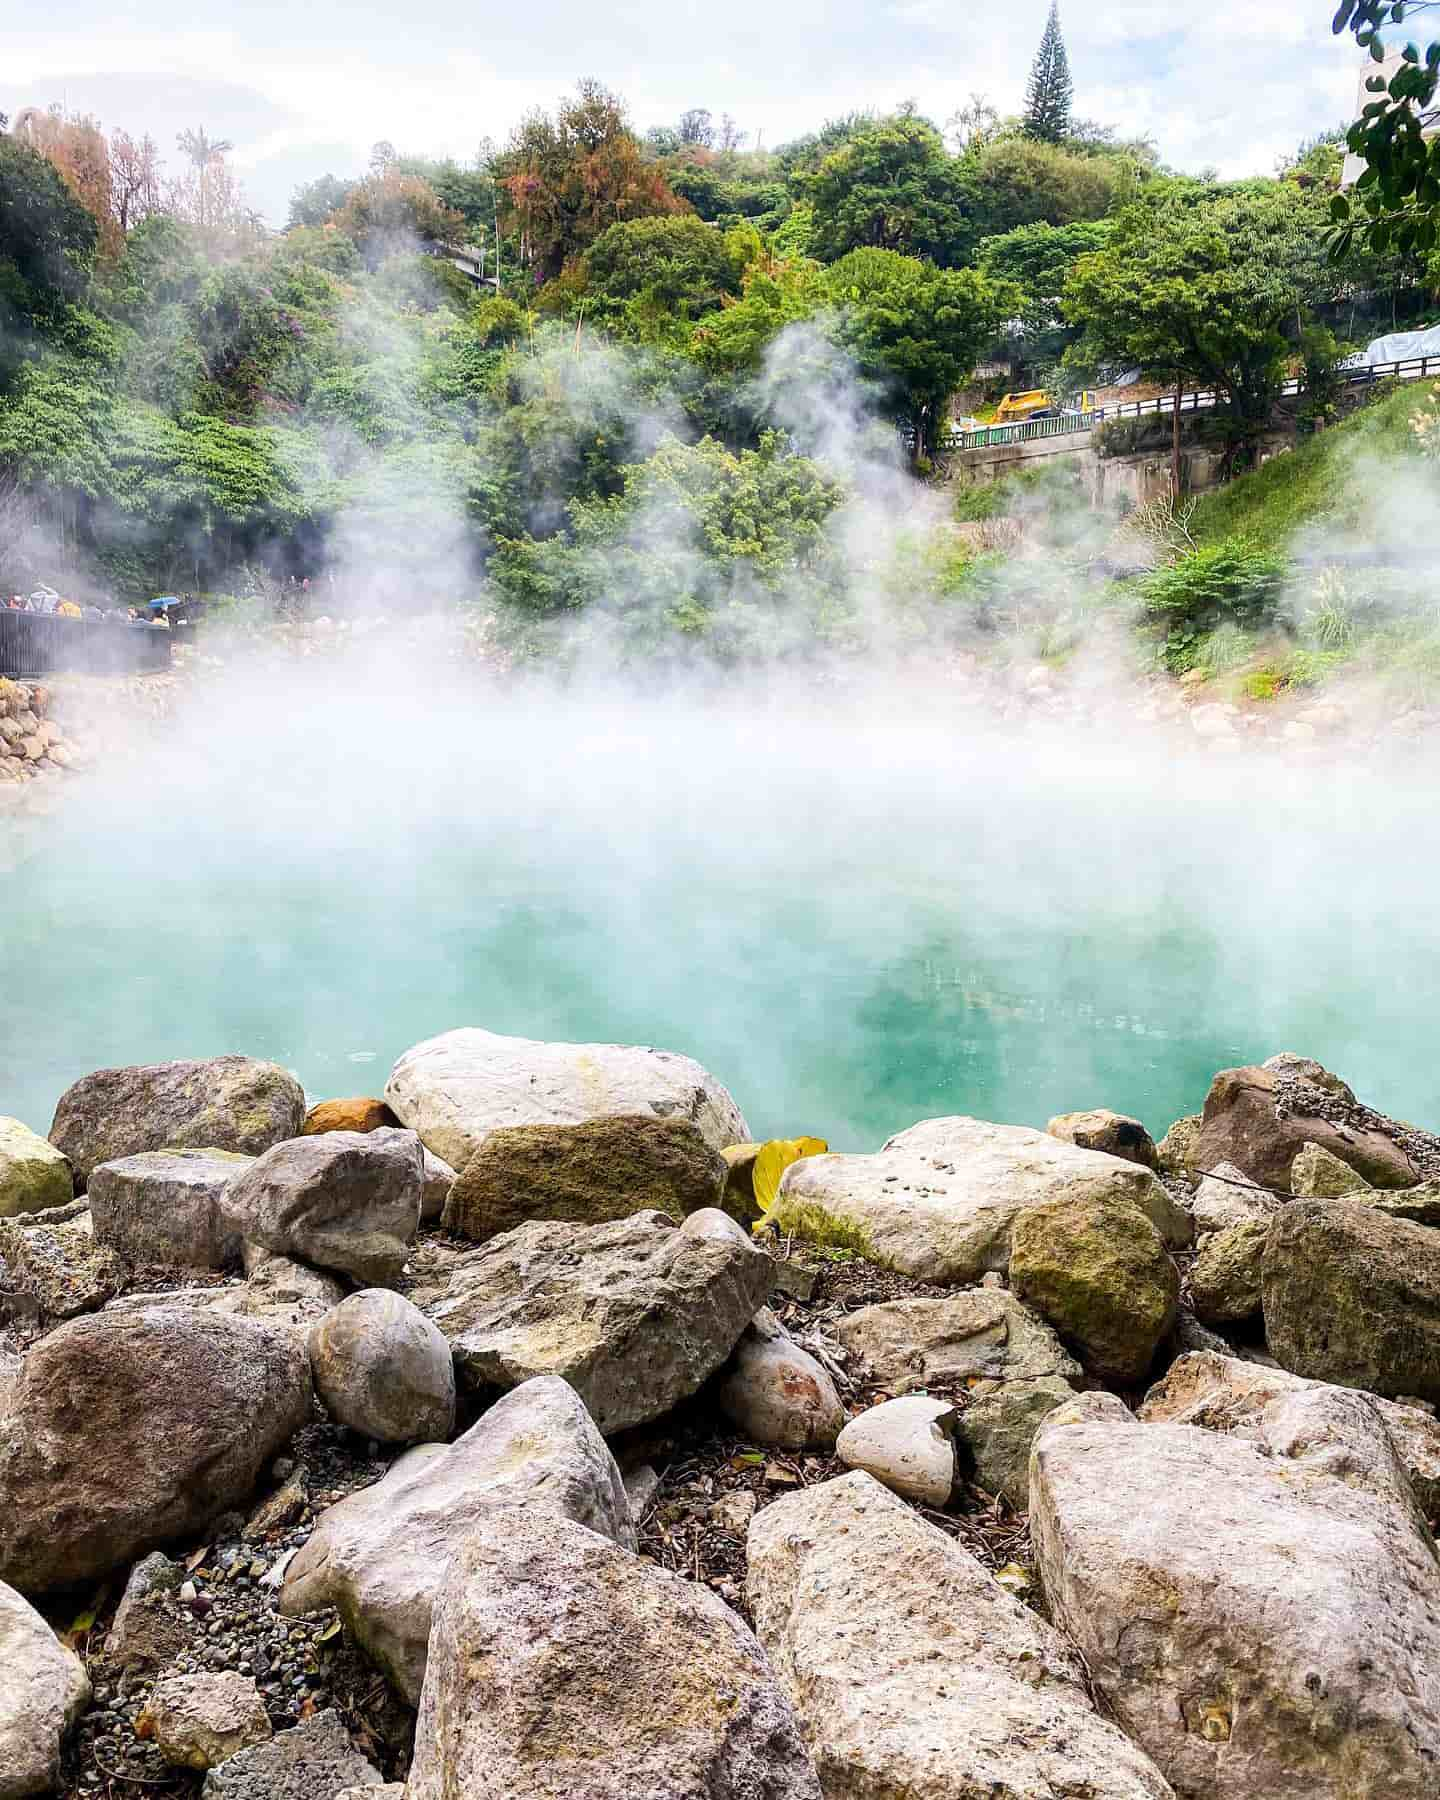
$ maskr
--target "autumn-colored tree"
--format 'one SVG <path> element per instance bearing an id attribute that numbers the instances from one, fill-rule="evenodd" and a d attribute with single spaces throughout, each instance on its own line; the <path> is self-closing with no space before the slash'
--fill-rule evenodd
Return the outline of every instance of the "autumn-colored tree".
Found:
<path id="1" fill-rule="evenodd" d="M 88 115 L 70 114 L 58 106 L 47 109 L 27 108 L 16 117 L 14 135 L 51 162 L 73 194 L 97 222 L 101 258 L 113 257 L 121 246 L 124 231 L 117 223 L 112 201 L 110 154 L 107 140 L 97 121 Z"/>
<path id="2" fill-rule="evenodd" d="M 520 124 L 493 168 L 506 201 L 507 226 L 520 235 L 523 254 L 544 281 L 557 277 L 567 260 L 582 251 L 617 222 L 690 210 L 669 186 L 662 169 L 645 154 L 629 125 L 623 102 L 597 81 L 584 79 L 573 97 L 562 102 L 553 117 L 542 111 L 533 112 Z"/>
<path id="3" fill-rule="evenodd" d="M 163 203 L 161 168 L 156 145 L 148 134 L 137 140 L 121 129 L 111 133 L 109 142 L 110 185 L 112 213 L 121 233 L 125 234 L 146 218 L 160 211 Z"/>
<path id="4" fill-rule="evenodd" d="M 373 268 L 392 254 L 415 251 L 421 242 L 452 246 L 465 242 L 466 222 L 462 214 L 444 204 L 429 184 L 419 177 L 401 172 L 398 166 L 387 164 L 356 184 L 329 221 L 355 243 L 368 265 Z"/>

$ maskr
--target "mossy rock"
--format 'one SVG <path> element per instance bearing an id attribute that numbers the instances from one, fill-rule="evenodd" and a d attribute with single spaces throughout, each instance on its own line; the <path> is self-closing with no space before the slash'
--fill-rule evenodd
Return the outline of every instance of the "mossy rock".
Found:
<path id="1" fill-rule="evenodd" d="M 1196 1154 L 1204 1116 L 1199 1113 L 1183 1117 L 1172 1124 L 1157 1147 L 1158 1166 L 1161 1173 L 1176 1176 L 1192 1176 L 1198 1169 Z"/>
<path id="2" fill-rule="evenodd" d="M 1243 1220 L 1205 1238 L 1190 1270 L 1190 1287 L 1194 1314 L 1203 1324 L 1218 1325 L 1240 1323 L 1260 1315 L 1262 1300 L 1262 1263 L 1272 1221 L 1268 1218 Z"/>
<path id="3" fill-rule="evenodd" d="M 447 1230 L 480 1243 L 533 1219 L 592 1225 L 625 1218 L 639 1211 L 659 1211 L 678 1218 L 721 1203 L 727 1180 L 727 1163 L 688 1120 L 634 1114 L 597 1119 L 574 1125 L 528 1125 L 494 1129 L 467 1163 L 451 1189 L 442 1219 Z"/>
<path id="4" fill-rule="evenodd" d="M 1178 1311 L 1179 1276 L 1156 1227 L 1137 1207 L 1117 1199 L 1057 1201 L 1024 1210 L 1012 1226 L 1009 1274 L 1012 1291 L 1049 1321 L 1091 1374 L 1127 1386 L 1146 1376 L 1158 1345 L 1172 1328 Z"/>
<path id="5" fill-rule="evenodd" d="M 31 1214 L 66 1205 L 73 1197 L 73 1182 L 69 1161 L 64 1155 L 18 1120 L 0 1116 L 0 1219 Z"/>

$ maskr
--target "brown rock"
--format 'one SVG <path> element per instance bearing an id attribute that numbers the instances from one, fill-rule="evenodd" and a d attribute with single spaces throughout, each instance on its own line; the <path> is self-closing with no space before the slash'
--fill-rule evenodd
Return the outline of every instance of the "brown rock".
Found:
<path id="1" fill-rule="evenodd" d="M 301 1135 L 312 1135 L 339 1130 L 367 1133 L 377 1129 L 398 1127 L 400 1122 L 384 1100 L 371 1097 L 326 1100 L 312 1107 L 306 1115 Z"/>
<path id="2" fill-rule="evenodd" d="M 1061 1141 L 1115 1156 L 1158 1172 L 1159 1162 L 1156 1147 L 1148 1131 L 1140 1121 L 1104 1108 L 1058 1115 L 1050 1120 L 1046 1128 L 1049 1135 Z"/>
<path id="3" fill-rule="evenodd" d="M 1276 1107 L 1277 1091 L 1288 1070 L 1253 1066 L 1220 1071 L 1215 1077 L 1206 1101 L 1194 1161 L 1203 1170 L 1228 1161 L 1260 1185 L 1289 1191 L 1293 1159 L 1308 1143 L 1320 1146 L 1380 1188 L 1393 1189 L 1413 1186 L 1420 1178 L 1406 1154 L 1392 1138 L 1374 1128 L 1334 1123 L 1328 1118 L 1295 1110 L 1281 1118 Z M 1309 1084 L 1320 1094 L 1342 1099 L 1327 1085 L 1311 1081 L 1306 1073 L 1298 1084 L 1301 1093 Z"/>

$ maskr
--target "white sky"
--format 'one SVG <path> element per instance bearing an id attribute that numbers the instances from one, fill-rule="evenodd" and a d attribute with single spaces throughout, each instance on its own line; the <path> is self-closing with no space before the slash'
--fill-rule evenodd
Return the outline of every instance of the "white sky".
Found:
<path id="1" fill-rule="evenodd" d="M 357 173 L 372 142 L 387 137 L 402 150 L 471 158 L 482 136 L 500 140 L 529 106 L 549 105 L 581 75 L 595 75 L 627 97 L 638 128 L 672 122 L 689 105 L 729 113 L 770 147 L 851 109 L 884 109 L 910 98 L 940 123 L 976 92 L 1006 111 L 1018 108 L 1049 0 L 1010 0 L 1003 34 L 975 0 L 792 0 L 784 7 L 753 0 L 667 0 L 663 6 L 620 0 L 608 10 L 567 0 L 533 0 L 498 17 L 455 0 L 411 0 L 402 8 L 368 0 L 243 0 L 222 8 L 198 0 L 68 0 L 5 22 L 0 110 L 57 102 L 98 115 L 106 126 L 152 132 L 167 153 L 178 130 L 197 124 L 236 143 L 236 161 L 256 205 L 281 223 L 292 187 L 320 173 Z M 1167 160 L 1186 169 L 1214 165 L 1224 176 L 1266 172 L 1304 137 L 1352 116 L 1360 66 L 1352 42 L 1330 36 L 1333 0 L 1213 0 L 1198 13 L 1141 0 L 1061 0 L 1078 115 L 1154 136 Z"/>

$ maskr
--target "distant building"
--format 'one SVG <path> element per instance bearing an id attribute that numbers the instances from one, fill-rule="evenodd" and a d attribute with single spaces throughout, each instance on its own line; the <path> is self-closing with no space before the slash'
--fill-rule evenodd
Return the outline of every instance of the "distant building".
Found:
<path id="1" fill-rule="evenodd" d="M 1357 85 L 1357 94 L 1353 118 L 1359 119 L 1365 106 L 1380 97 L 1368 90 L 1366 83 L 1377 74 L 1388 83 L 1403 65 L 1404 59 L 1400 50 L 1389 52 L 1383 63 L 1376 64 L 1367 54 Z M 1342 188 L 1352 187 L 1366 168 L 1364 159 L 1352 153 L 1347 153 L 1343 166 L 1341 182 Z M 1440 120 L 1425 129 L 1424 135 L 1428 138 L 1434 137 L 1440 129 Z"/>
<path id="2" fill-rule="evenodd" d="M 486 253 L 483 245 L 449 246 L 434 240 L 421 240 L 422 253 L 448 262 L 466 276 L 474 286 L 497 290 L 499 284 L 496 278 L 485 276 Z"/>

